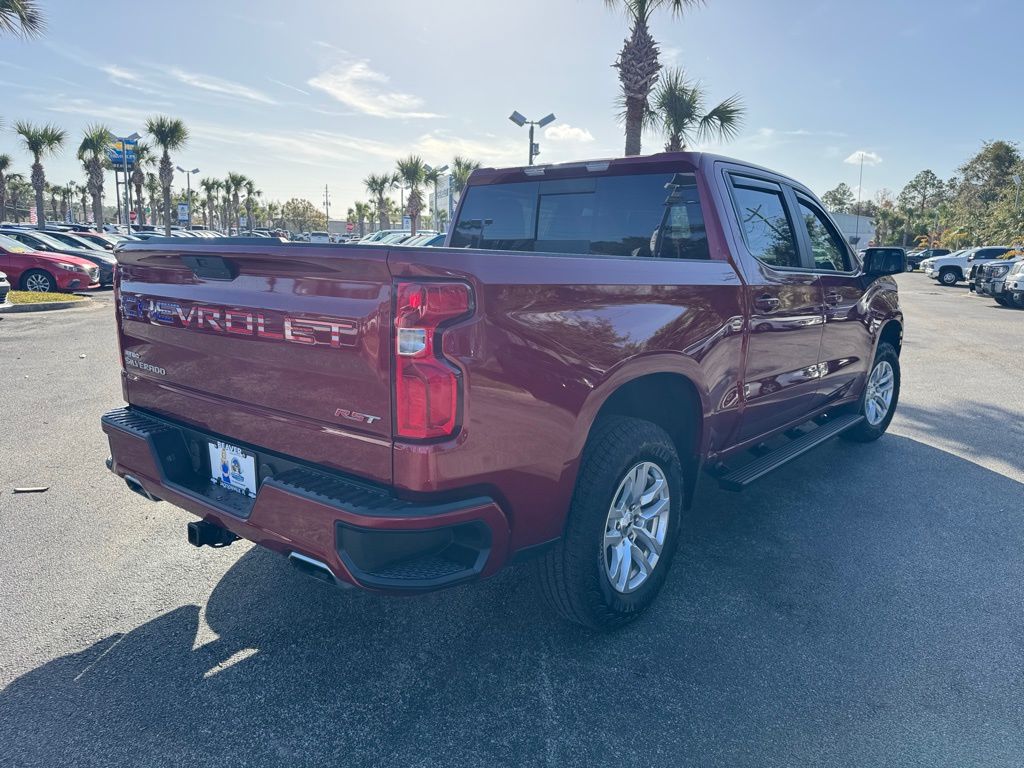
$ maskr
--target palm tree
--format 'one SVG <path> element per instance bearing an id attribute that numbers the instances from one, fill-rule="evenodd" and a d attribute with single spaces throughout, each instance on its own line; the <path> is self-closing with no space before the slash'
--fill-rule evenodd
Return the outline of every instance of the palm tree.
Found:
<path id="1" fill-rule="evenodd" d="M 135 193 L 136 221 L 140 224 L 146 224 L 145 209 L 143 197 L 143 187 L 146 176 L 144 168 L 151 167 L 156 163 L 155 155 L 151 146 L 143 142 L 137 142 L 135 150 L 135 161 L 131 176 L 131 180 Z"/>
<path id="2" fill-rule="evenodd" d="M 49 195 L 50 203 L 51 221 L 60 221 L 58 210 L 58 197 L 60 194 L 61 190 L 60 186 L 47 183 L 45 186 L 45 192 Z"/>
<path id="3" fill-rule="evenodd" d="M 222 184 L 222 188 L 224 192 L 221 198 L 221 223 L 225 234 L 230 235 L 231 225 L 231 198 L 227 190 L 227 179 Z"/>
<path id="4" fill-rule="evenodd" d="M 673 15 L 679 15 L 687 8 L 699 5 L 703 0 L 604 0 L 607 6 L 613 8 L 622 7 L 630 23 L 630 33 L 624 44 L 614 65 L 618 72 L 621 88 L 621 98 L 625 128 L 625 156 L 638 155 L 641 151 L 641 137 L 649 107 L 648 98 L 656 83 L 661 68 L 658 45 L 651 35 L 649 21 L 653 12 L 666 6 Z"/>
<path id="5" fill-rule="evenodd" d="M 215 201 L 216 194 L 222 187 L 222 182 L 214 177 L 205 177 L 201 180 L 199 185 L 205 195 L 204 212 L 204 226 L 208 229 L 213 228 L 213 223 L 216 200 Z"/>
<path id="6" fill-rule="evenodd" d="M 15 132 L 21 137 L 23 146 L 33 156 L 32 175 L 32 184 L 35 194 L 35 203 L 37 219 L 37 227 L 41 230 L 46 228 L 43 195 L 46 181 L 42 158 L 56 154 L 62 147 L 67 137 L 66 131 L 51 124 L 37 125 L 20 120 L 15 126 Z"/>
<path id="7" fill-rule="evenodd" d="M 103 212 L 102 203 L 104 180 L 104 160 L 107 156 L 107 151 L 113 139 L 111 132 L 107 126 L 100 124 L 94 124 L 86 127 L 82 140 L 77 151 L 77 158 L 82 161 L 87 174 L 87 183 L 92 199 L 92 205 L 94 221 L 98 227 L 103 224 Z"/>
<path id="8" fill-rule="evenodd" d="M 7 154 L 0 154 L 0 223 L 6 220 L 7 180 L 6 176 L 13 162 L 12 158 Z"/>
<path id="9" fill-rule="evenodd" d="M 698 83 L 688 83 L 681 68 L 671 68 L 664 73 L 654 94 L 650 122 L 660 128 L 666 137 L 665 151 L 682 151 L 696 139 L 710 139 L 727 140 L 735 137 L 743 118 L 744 108 L 738 95 L 733 95 L 708 111 L 705 107 L 705 93 Z"/>
<path id="10" fill-rule="evenodd" d="M 25 37 L 33 37 L 41 35 L 46 24 L 35 0 L 0 0 L 0 33 L 8 34 Z"/>
<path id="11" fill-rule="evenodd" d="M 255 183 L 252 179 L 246 178 L 243 186 L 246 192 L 246 196 L 244 204 L 246 210 L 246 214 L 248 229 L 251 235 L 254 226 L 253 215 L 253 205 L 256 198 L 262 196 L 262 191 L 257 189 Z"/>
<path id="12" fill-rule="evenodd" d="M 422 195 L 419 186 L 424 181 L 426 170 L 422 159 L 414 154 L 397 162 L 397 174 L 409 192 L 406 209 L 411 221 L 411 234 L 416 235 L 419 218 L 423 207 Z"/>
<path id="13" fill-rule="evenodd" d="M 74 188 L 74 192 L 78 197 L 80 201 L 82 210 L 82 223 L 87 223 L 89 218 L 88 213 L 88 187 L 83 184 L 76 184 Z"/>
<path id="14" fill-rule="evenodd" d="M 371 208 L 370 204 L 358 200 L 354 205 L 353 211 L 360 237 L 362 237 L 365 233 L 365 222 L 371 213 Z"/>
<path id="15" fill-rule="evenodd" d="M 170 151 L 182 148 L 188 140 L 188 130 L 182 120 L 163 116 L 156 116 L 147 120 L 146 131 L 151 135 L 153 140 L 162 150 L 159 168 L 159 177 L 162 190 L 165 234 L 168 238 L 171 234 L 171 186 L 173 182 L 174 167 L 170 157 Z"/>
<path id="16" fill-rule="evenodd" d="M 479 162 L 466 158 L 457 155 L 452 162 L 451 169 L 453 193 L 456 196 L 460 195 L 467 185 L 469 177 L 473 171 L 479 168 L 481 164 Z"/>
<path id="17" fill-rule="evenodd" d="M 230 194 L 234 225 L 239 234 L 241 229 L 240 220 L 240 214 L 241 206 L 240 193 L 248 180 L 243 174 L 229 172 L 225 182 L 226 191 Z"/>
<path id="18" fill-rule="evenodd" d="M 145 175 L 145 186 L 150 205 L 152 224 L 159 224 L 160 216 L 160 204 L 158 199 L 161 193 L 161 187 L 160 182 L 156 175 L 148 171 Z"/>
<path id="19" fill-rule="evenodd" d="M 279 216 L 281 207 L 279 203 L 274 201 L 269 201 L 266 206 L 266 212 L 269 223 L 271 229 L 276 229 L 277 224 L 277 220 Z"/>
<path id="20" fill-rule="evenodd" d="M 390 229 L 390 218 L 388 214 L 388 207 L 385 201 L 387 192 L 394 188 L 394 177 L 390 174 L 369 174 L 363 181 L 365 188 L 374 198 L 377 211 L 379 229 Z"/>
<path id="21" fill-rule="evenodd" d="M 23 174 L 17 173 L 7 174 L 7 187 L 11 200 L 11 206 L 13 210 L 15 223 L 20 223 L 20 205 L 21 201 L 29 197 L 31 188 L 25 180 Z"/>

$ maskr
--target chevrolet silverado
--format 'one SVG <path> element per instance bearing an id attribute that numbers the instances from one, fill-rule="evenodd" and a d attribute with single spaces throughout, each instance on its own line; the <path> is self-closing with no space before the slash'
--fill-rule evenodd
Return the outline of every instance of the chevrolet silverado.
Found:
<path id="1" fill-rule="evenodd" d="M 615 160 L 475 171 L 463 193 L 444 247 L 296 244 L 264 239 L 124 242 L 117 249 L 116 305 L 125 406 L 103 416 L 112 471 L 145 498 L 167 501 L 198 516 L 187 528 L 191 544 L 222 546 L 242 537 L 284 554 L 298 569 L 336 584 L 387 593 L 415 593 L 487 577 L 508 564 L 531 560 L 548 603 L 566 618 L 594 628 L 615 628 L 640 614 L 662 588 L 701 474 L 737 491 L 834 436 L 867 443 L 885 433 L 898 403 L 903 322 L 894 276 L 905 269 L 905 256 L 876 252 L 857 258 L 811 190 L 790 178 L 749 164 L 701 153 L 675 153 Z"/>

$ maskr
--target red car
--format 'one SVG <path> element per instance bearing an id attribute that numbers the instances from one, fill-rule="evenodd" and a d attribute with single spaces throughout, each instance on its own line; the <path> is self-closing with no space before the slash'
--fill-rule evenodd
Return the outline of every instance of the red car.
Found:
<path id="1" fill-rule="evenodd" d="M 99 287 L 98 266 L 86 260 L 75 256 L 59 254 L 49 254 L 35 251 L 10 237 L 0 235 L 0 270 L 8 275 L 12 288 L 37 292 L 52 292 L 90 289 Z"/>

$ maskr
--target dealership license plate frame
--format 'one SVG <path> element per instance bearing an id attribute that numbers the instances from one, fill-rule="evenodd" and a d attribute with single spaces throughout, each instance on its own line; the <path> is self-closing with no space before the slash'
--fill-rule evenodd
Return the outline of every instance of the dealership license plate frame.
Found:
<path id="1" fill-rule="evenodd" d="M 217 440 L 211 440 L 208 444 L 210 460 L 210 483 L 249 498 L 254 498 L 259 487 L 257 458 L 255 454 L 233 444 Z"/>

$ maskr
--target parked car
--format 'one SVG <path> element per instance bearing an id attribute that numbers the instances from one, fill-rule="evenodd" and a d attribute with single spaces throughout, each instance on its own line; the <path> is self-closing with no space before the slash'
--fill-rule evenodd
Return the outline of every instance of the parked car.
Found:
<path id="1" fill-rule="evenodd" d="M 49 254 L 33 250 L 19 241 L 4 235 L 0 235 L 0 270 L 6 273 L 11 284 L 22 290 L 41 292 L 50 292 L 80 290 L 99 287 L 99 270 L 96 265 L 79 257 L 60 254 Z"/>
<path id="2" fill-rule="evenodd" d="M 1009 305 L 1020 309 L 1024 309 L 1024 259 L 1015 261 L 1011 267 L 1005 279 L 1004 295 Z"/>
<path id="3" fill-rule="evenodd" d="M 1024 261 L 1024 257 L 1017 256 L 1010 259 L 1000 259 L 981 264 L 976 270 L 973 280 L 973 288 L 976 294 L 983 296 L 991 296 L 1000 306 L 1012 306 L 1014 302 L 1012 292 L 1008 292 L 1006 284 L 1009 274 L 1017 264 Z"/>
<path id="4" fill-rule="evenodd" d="M 705 154 L 675 153 L 583 164 L 475 171 L 469 179 L 445 248 L 308 248 L 270 241 L 241 253 L 216 243 L 185 263 L 177 243 L 127 244 L 117 251 L 123 281 L 116 316 L 127 407 L 104 415 L 113 471 L 146 498 L 162 498 L 199 516 L 187 529 L 191 544 L 221 546 L 243 536 L 285 554 L 296 568 L 319 578 L 381 592 L 420 593 L 492 575 L 506 564 L 537 558 L 544 593 L 565 618 L 604 629 L 631 621 L 651 603 L 664 583 L 701 467 L 715 468 L 720 484 L 735 491 L 834 436 L 867 442 L 884 434 L 899 401 L 902 319 L 894 274 L 905 271 L 904 259 L 867 254 L 860 263 L 816 196 L 803 184 L 753 165 Z M 763 319 L 779 325 L 768 334 L 755 330 Z"/>
<path id="5" fill-rule="evenodd" d="M 419 234 L 402 242 L 401 245 L 406 246 L 437 246 L 443 244 L 446 235 L 438 234 Z"/>
<path id="6" fill-rule="evenodd" d="M 312 243 L 331 243 L 329 234 L 326 232 L 320 231 L 310 232 L 308 241 Z"/>
<path id="7" fill-rule="evenodd" d="M 385 237 L 398 233 L 410 234 L 409 230 L 387 229 L 382 229 L 368 234 L 359 241 L 361 243 L 373 243 L 377 242 Z"/>
<path id="8" fill-rule="evenodd" d="M 967 249 L 943 256 L 933 257 L 924 260 L 921 264 L 926 276 L 938 280 L 942 285 L 951 286 L 968 279 L 971 268 L 977 264 L 997 258 L 1010 250 L 1009 246 L 989 246 Z"/>
<path id="9" fill-rule="evenodd" d="M 7 304 L 8 294 L 11 288 L 7 275 L 3 272 L 0 272 L 0 305 Z"/>
<path id="10" fill-rule="evenodd" d="M 86 238 L 81 237 L 79 233 L 73 233 L 61 230 L 49 228 L 44 231 L 48 236 L 65 244 L 66 246 L 81 249 L 87 249 L 99 251 L 107 250 L 100 244 Z"/>
<path id="11" fill-rule="evenodd" d="M 949 255 L 951 253 L 950 249 L 936 248 L 931 248 L 907 254 L 908 271 L 915 271 L 925 259 Z"/>
<path id="12" fill-rule="evenodd" d="M 79 257 L 96 265 L 99 270 L 99 281 L 101 286 L 112 286 L 116 261 L 111 254 L 104 251 L 90 248 L 78 248 L 70 247 L 54 237 L 53 233 L 28 230 L 17 230 L 0 228 L 0 233 L 17 240 L 33 250 L 45 253 L 62 254 Z"/>
<path id="13" fill-rule="evenodd" d="M 102 234 L 95 232 L 90 232 L 76 231 L 74 236 L 98 248 L 108 251 L 112 251 L 116 244 L 125 240 L 126 236 L 120 235 Z"/>
<path id="14" fill-rule="evenodd" d="M 976 293 L 976 282 L 980 274 L 981 268 L 994 261 L 999 261 L 1013 258 L 1016 254 L 1017 250 L 1011 247 L 998 254 L 992 260 L 978 259 L 976 254 L 969 257 L 968 278 L 969 289 L 972 293 Z"/>

